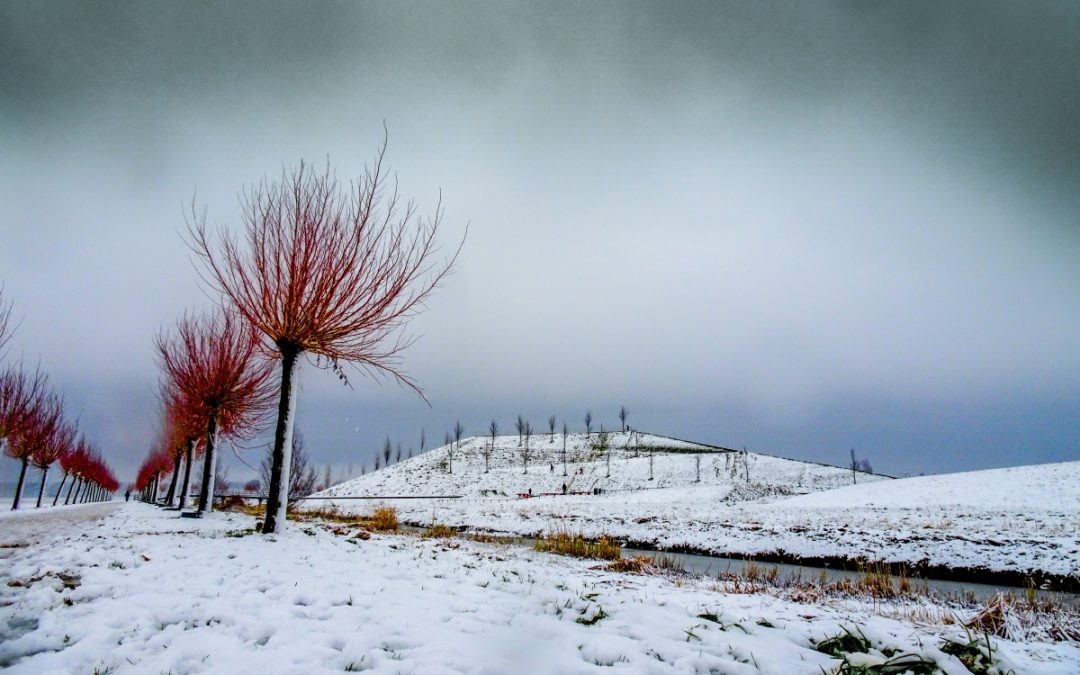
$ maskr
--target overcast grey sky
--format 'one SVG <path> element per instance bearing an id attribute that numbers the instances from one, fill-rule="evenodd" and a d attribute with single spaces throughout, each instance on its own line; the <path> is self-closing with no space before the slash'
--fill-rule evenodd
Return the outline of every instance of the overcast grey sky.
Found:
<path id="1" fill-rule="evenodd" d="M 407 368 L 429 393 L 431 408 L 407 392 L 354 377 L 352 391 L 310 365 L 304 368 L 298 418 L 317 462 L 361 463 L 387 436 L 416 447 L 423 426 L 432 445 L 459 417 L 472 435 L 495 417 L 507 431 L 519 412 L 541 427 L 552 412 L 579 429 L 586 408 L 609 427 L 624 403 L 638 428 L 725 445 L 829 462 L 843 462 L 850 447 L 881 471 L 903 474 L 1080 458 L 1080 7 L 1071 2 L 341 3 L 34 2 L 0 4 L 0 275 L 23 320 L 11 354 L 42 363 L 123 478 L 129 478 L 153 440 L 157 419 L 152 336 L 185 309 L 208 305 L 182 239 L 182 206 L 196 192 L 215 223 L 236 225 L 239 189 L 300 159 L 332 161 L 341 176 L 357 175 L 389 126 L 389 157 L 405 192 L 429 208 L 443 190 L 447 244 L 471 230 L 456 272 L 411 329 L 424 337 L 406 355 Z M 234 479 L 248 472 L 230 457 Z"/>

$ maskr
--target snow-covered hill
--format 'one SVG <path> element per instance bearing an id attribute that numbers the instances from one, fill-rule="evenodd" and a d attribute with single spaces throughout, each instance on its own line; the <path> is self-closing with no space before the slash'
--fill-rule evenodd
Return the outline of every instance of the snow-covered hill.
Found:
<path id="1" fill-rule="evenodd" d="M 459 446 L 445 446 L 332 487 L 318 496 L 512 496 L 530 491 L 534 494 L 571 492 L 591 492 L 597 488 L 605 492 L 681 487 L 710 486 L 724 489 L 720 497 L 737 500 L 780 494 L 800 494 L 852 484 L 852 473 L 849 469 L 732 450 L 638 432 L 610 432 L 605 435 L 610 450 L 603 449 L 600 434 L 569 434 L 565 439 L 565 474 L 563 460 L 564 437 L 560 434 L 534 434 L 527 445 L 516 435 L 482 437 L 463 439 Z M 858 481 L 879 481 L 881 476 L 858 473 Z"/>

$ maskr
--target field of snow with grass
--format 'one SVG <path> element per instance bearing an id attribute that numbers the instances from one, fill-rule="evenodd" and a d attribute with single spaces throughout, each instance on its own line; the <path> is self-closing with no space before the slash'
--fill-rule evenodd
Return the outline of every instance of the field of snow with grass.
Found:
<path id="1" fill-rule="evenodd" d="M 485 473 L 481 447 L 488 439 L 464 440 L 454 459 L 454 474 L 448 474 L 446 447 L 331 488 L 323 496 L 369 495 L 466 495 L 454 500 L 390 500 L 406 521 L 421 524 L 435 519 L 454 526 L 532 536 L 554 531 L 570 531 L 593 537 L 608 535 L 642 546 L 671 550 L 684 549 L 723 555 L 905 563 L 919 569 L 983 571 L 1057 578 L 1058 584 L 1080 575 L 1080 462 L 1074 462 L 892 480 L 860 473 L 852 486 L 852 471 L 751 453 L 725 452 L 688 444 L 672 450 L 661 437 L 642 435 L 653 448 L 653 481 L 648 480 L 649 451 L 624 449 L 624 435 L 614 434 L 610 479 L 606 477 L 607 464 L 580 435 L 572 441 L 568 472 L 575 488 L 603 487 L 605 494 L 539 496 L 528 499 L 477 496 L 562 491 L 561 438 L 539 440 L 545 458 L 524 475 L 515 437 L 499 437 L 489 473 Z M 344 510 L 368 507 L 362 502 L 339 500 L 332 503 Z M 700 482 L 696 482 L 695 455 L 700 456 Z"/>
<path id="2" fill-rule="evenodd" d="M 176 513 L 135 502 L 87 505 L 32 513 L 0 515 L 0 556 L 5 582 L 0 588 L 0 669 L 13 673 L 335 673 L 364 670 L 389 673 L 595 673 L 614 668 L 637 673 L 833 673 L 843 666 L 912 663 L 931 673 L 968 674 L 962 662 L 986 651 L 993 673 L 1075 673 L 1080 665 L 1080 648 L 1073 642 L 1012 641 L 970 633 L 959 625 L 972 617 L 972 612 L 942 613 L 922 600 L 900 603 L 854 598 L 841 599 L 788 597 L 763 589 L 734 593 L 731 584 L 670 574 L 631 574 L 609 571 L 596 562 L 460 538 L 432 539 L 410 534 L 374 534 L 340 522 L 293 522 L 283 535 L 254 535 L 255 517 L 241 513 L 215 513 L 201 520 L 179 519 Z"/>

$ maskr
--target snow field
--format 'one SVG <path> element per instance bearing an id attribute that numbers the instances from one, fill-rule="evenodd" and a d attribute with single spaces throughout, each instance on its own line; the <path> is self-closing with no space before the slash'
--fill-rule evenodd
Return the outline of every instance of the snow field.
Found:
<path id="1" fill-rule="evenodd" d="M 795 603 L 764 594 L 734 595 L 715 592 L 705 581 L 619 574 L 594 569 L 595 563 L 508 547 L 401 535 L 374 535 L 367 541 L 338 536 L 318 524 L 293 523 L 285 534 L 267 537 L 247 533 L 252 517 L 219 513 L 200 521 L 177 519 L 174 513 L 135 503 L 116 505 L 111 513 L 18 535 L 31 545 L 17 547 L 4 530 L 6 578 L 18 583 L 0 586 L 0 666 L 13 673 L 111 672 L 234 673 L 337 673 L 352 670 L 393 673 L 595 673 L 614 668 L 637 673 L 830 673 L 840 662 L 812 649 L 812 643 L 857 626 L 876 646 L 912 652 L 934 660 L 945 674 L 967 673 L 957 660 L 937 649 L 944 636 L 962 637 L 956 628 L 930 627 L 874 616 L 871 605 L 853 602 L 822 606 Z M 1072 644 L 1022 644 L 995 642 L 1000 667 L 1020 673 L 1076 673 L 1080 650 Z M 66 588 L 59 574 L 76 575 L 78 587 Z"/>
<path id="2" fill-rule="evenodd" d="M 561 466 L 552 474 L 547 464 L 527 476 L 504 467 L 486 474 L 469 451 L 482 438 L 463 441 L 453 476 L 442 465 L 445 448 L 330 488 L 322 496 L 466 494 L 461 500 L 390 500 L 406 522 L 425 523 L 434 518 L 454 526 L 533 536 L 564 529 L 591 537 L 606 535 L 663 549 L 686 548 L 726 555 L 776 554 L 791 557 L 839 558 L 1075 577 L 1080 575 L 1080 461 L 894 480 L 860 474 L 854 486 L 848 470 L 749 453 L 750 482 L 738 453 L 702 453 L 701 482 L 695 482 L 694 453 L 658 452 L 653 460 L 654 482 L 647 481 L 647 452 L 622 451 L 612 462 L 612 476 L 601 495 L 535 497 L 531 499 L 481 498 L 477 494 L 515 494 L 534 484 L 534 493 L 561 492 Z M 576 454 L 584 485 L 603 481 L 607 464 L 589 457 L 589 446 L 579 437 Z M 508 462 L 516 450 L 517 437 L 501 437 L 497 445 Z M 332 501 L 343 510 L 367 508 L 366 502 Z M 647 437 L 649 443 L 661 445 L 661 437 Z"/>

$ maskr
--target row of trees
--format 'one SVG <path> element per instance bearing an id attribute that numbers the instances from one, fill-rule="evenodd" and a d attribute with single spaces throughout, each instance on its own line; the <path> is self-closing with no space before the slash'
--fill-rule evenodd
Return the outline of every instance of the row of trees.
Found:
<path id="1" fill-rule="evenodd" d="M 31 466 L 41 472 L 35 507 L 40 508 L 45 500 L 45 490 L 49 472 L 57 464 L 63 476 L 51 504 L 56 505 L 65 485 L 69 485 L 64 504 L 106 499 L 119 488 L 119 483 L 96 449 L 79 431 L 76 424 L 65 412 L 63 398 L 50 387 L 47 375 L 39 368 L 29 372 L 21 363 L 4 366 L 0 373 L 0 441 L 6 455 L 19 462 L 20 468 L 12 509 L 19 509 Z M 14 332 L 12 321 L 13 304 L 5 301 L 0 288 L 0 358 L 6 356 L 5 350 Z"/>

